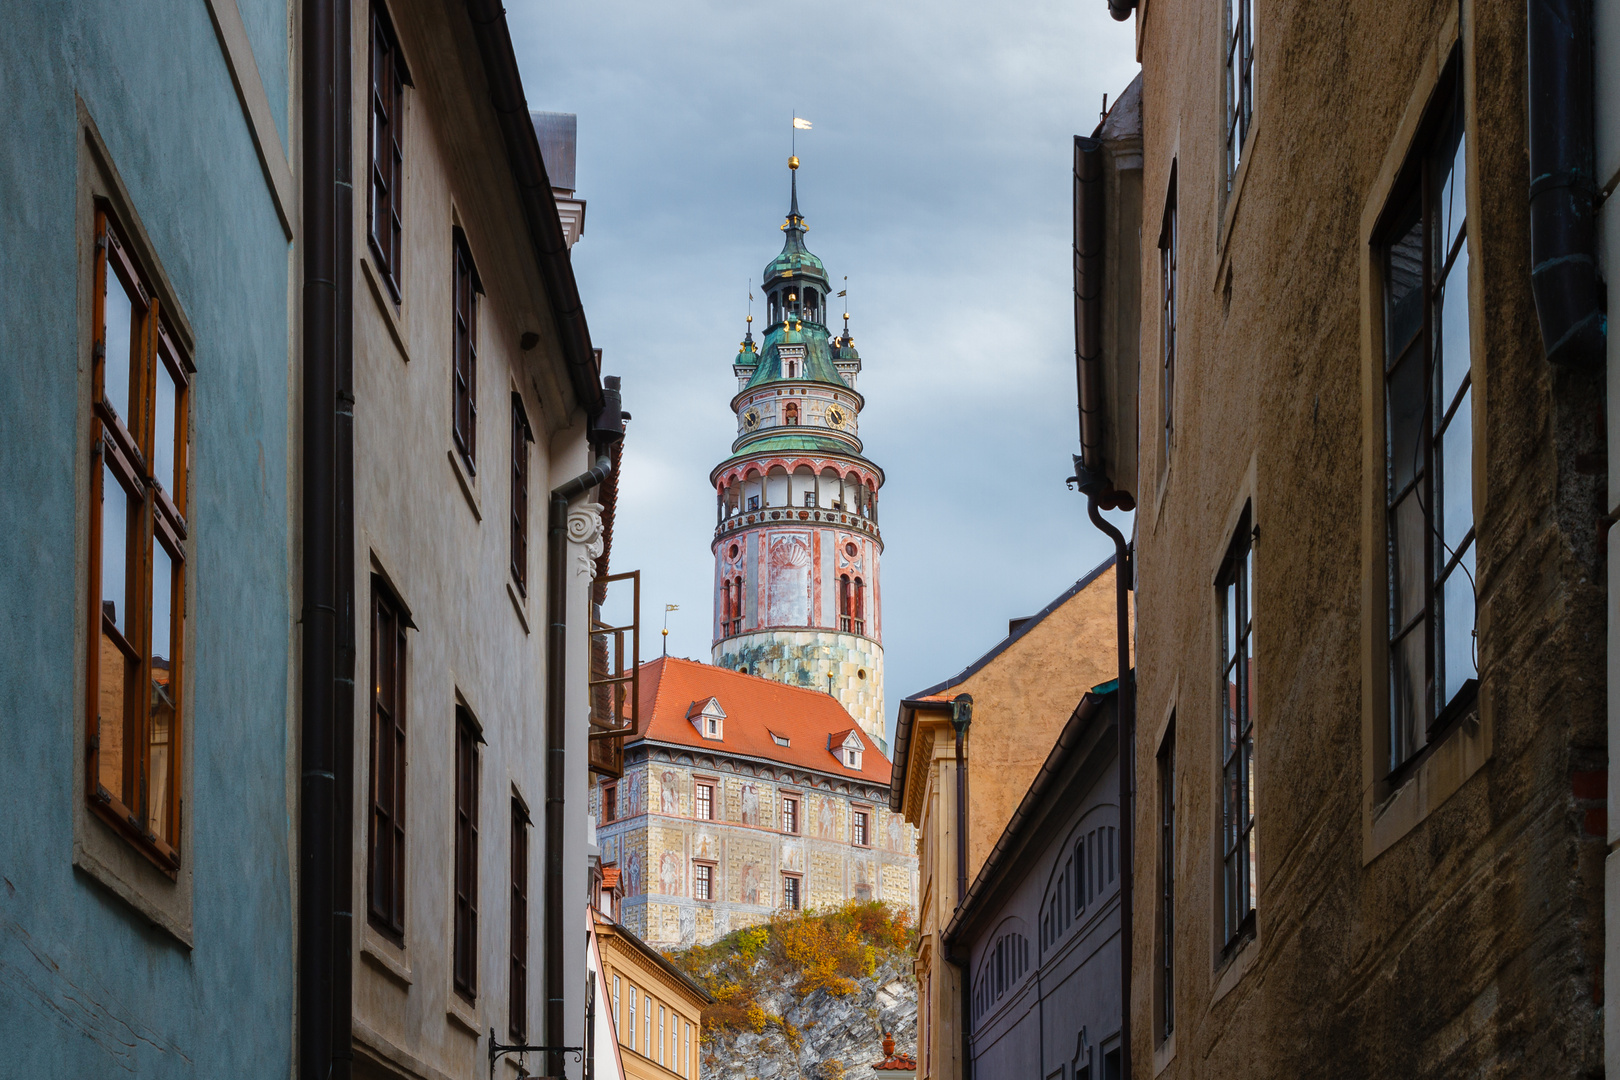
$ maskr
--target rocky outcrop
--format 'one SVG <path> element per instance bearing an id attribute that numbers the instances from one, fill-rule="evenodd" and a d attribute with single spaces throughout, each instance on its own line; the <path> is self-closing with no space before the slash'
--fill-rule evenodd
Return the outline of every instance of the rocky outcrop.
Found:
<path id="1" fill-rule="evenodd" d="M 898 1051 L 916 1055 L 917 993 L 909 956 L 895 953 L 879 961 L 872 976 L 855 979 L 856 990 L 842 997 L 820 988 L 800 999 L 792 977 L 759 997 L 759 1004 L 772 1018 L 761 1032 L 714 1032 L 704 1044 L 703 1074 L 707 1080 L 874 1080 L 881 1075 L 871 1067 L 883 1059 L 883 1034 L 892 1032 Z"/>

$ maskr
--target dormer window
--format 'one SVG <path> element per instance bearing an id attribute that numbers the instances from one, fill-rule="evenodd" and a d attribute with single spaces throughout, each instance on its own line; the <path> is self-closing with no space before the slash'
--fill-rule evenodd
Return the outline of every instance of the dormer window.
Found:
<path id="1" fill-rule="evenodd" d="M 715 697 L 711 697 L 705 700 L 693 702 L 686 713 L 687 718 L 696 728 L 701 736 L 706 740 L 723 741 L 725 713 Z"/>
<path id="2" fill-rule="evenodd" d="M 857 771 L 861 770 L 864 744 L 860 736 L 855 729 L 850 729 L 841 736 L 834 734 L 829 740 L 831 750 L 844 767 Z"/>

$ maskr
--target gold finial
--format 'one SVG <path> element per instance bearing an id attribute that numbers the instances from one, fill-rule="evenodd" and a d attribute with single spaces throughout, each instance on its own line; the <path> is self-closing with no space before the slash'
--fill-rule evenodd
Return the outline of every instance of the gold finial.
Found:
<path id="1" fill-rule="evenodd" d="M 752 316 L 750 313 L 747 317 L 747 322 L 751 324 L 753 320 Z"/>
<path id="2" fill-rule="evenodd" d="M 795 156 L 791 156 L 788 163 L 791 170 L 797 170 L 799 166 L 799 159 Z"/>

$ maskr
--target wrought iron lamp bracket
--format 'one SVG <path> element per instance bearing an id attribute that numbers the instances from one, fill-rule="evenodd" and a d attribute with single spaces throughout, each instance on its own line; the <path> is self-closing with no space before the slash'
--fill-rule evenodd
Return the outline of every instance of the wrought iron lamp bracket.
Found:
<path id="1" fill-rule="evenodd" d="M 489 1040 L 490 1080 L 495 1080 L 495 1071 L 497 1063 L 503 1056 L 514 1053 L 521 1054 L 532 1052 L 543 1054 L 572 1054 L 577 1062 L 583 1064 L 584 1047 L 574 1047 L 560 1046 L 554 1047 L 518 1044 L 501 1044 L 496 1037 L 495 1030 L 491 1027 Z M 529 1076 L 525 1066 L 519 1063 L 520 1076 Z M 566 1080 L 566 1068 L 559 1080 Z"/>

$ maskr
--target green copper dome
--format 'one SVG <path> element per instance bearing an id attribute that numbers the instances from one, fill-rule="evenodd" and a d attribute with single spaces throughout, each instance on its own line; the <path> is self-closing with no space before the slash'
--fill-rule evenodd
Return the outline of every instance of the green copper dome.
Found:
<path id="1" fill-rule="evenodd" d="M 807 229 L 797 204 L 796 171 L 792 175 L 792 190 L 789 213 L 782 227 L 786 235 L 782 252 L 767 265 L 764 271 L 764 284 L 767 289 L 783 279 L 809 278 L 825 287 L 828 280 L 823 262 L 804 246 L 804 235 Z"/>

